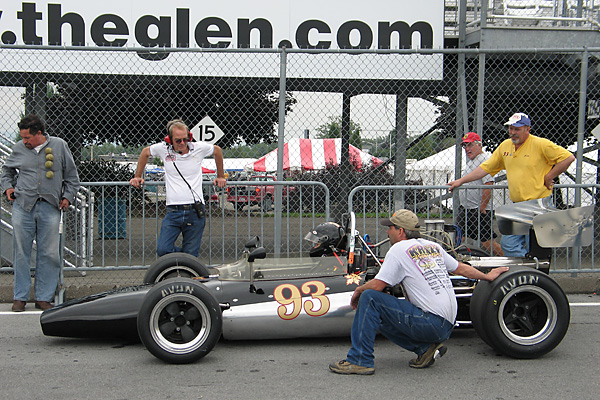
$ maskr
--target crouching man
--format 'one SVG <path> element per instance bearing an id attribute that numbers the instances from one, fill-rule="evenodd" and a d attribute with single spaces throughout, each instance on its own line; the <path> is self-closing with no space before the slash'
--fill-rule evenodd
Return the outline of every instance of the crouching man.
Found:
<path id="1" fill-rule="evenodd" d="M 417 357 L 409 362 L 411 368 L 426 368 L 432 365 L 436 359 L 444 355 L 447 349 L 442 342 L 448 339 L 454 327 L 457 313 L 457 302 L 448 272 L 452 272 L 468 278 L 491 281 L 507 270 L 508 267 L 495 268 L 486 274 L 466 264 L 459 262 L 444 251 L 439 244 L 420 238 L 418 217 L 409 210 L 398 210 L 388 219 L 383 219 L 380 223 L 387 227 L 387 233 L 392 245 L 379 272 L 374 278 L 356 289 L 351 300 L 351 307 L 356 310 L 351 333 L 352 346 L 347 355 L 347 359 L 329 364 L 329 369 L 335 373 L 369 375 L 374 374 L 374 341 L 378 332 L 399 346 L 416 353 Z M 406 299 L 400 299 L 382 292 L 386 286 L 393 286 L 402 283 Z"/>

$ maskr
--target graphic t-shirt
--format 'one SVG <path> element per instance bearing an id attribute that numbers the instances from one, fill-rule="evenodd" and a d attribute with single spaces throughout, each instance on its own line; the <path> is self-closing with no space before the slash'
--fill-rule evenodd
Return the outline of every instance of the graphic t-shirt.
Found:
<path id="1" fill-rule="evenodd" d="M 401 241 L 393 245 L 387 253 L 380 271 L 375 278 L 385 282 L 392 286 L 402 283 L 407 299 L 413 304 L 421 309 L 438 315 L 453 323 L 456 319 L 457 309 L 456 298 L 448 272 L 456 271 L 459 262 L 449 255 L 440 245 L 424 239 L 410 239 Z"/>

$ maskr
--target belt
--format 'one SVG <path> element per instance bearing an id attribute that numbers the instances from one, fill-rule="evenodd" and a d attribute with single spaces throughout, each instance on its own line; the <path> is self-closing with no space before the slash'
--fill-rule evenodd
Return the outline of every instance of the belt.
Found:
<path id="1" fill-rule="evenodd" d="M 47 200 L 41 197 L 40 196 L 37 200 L 37 202 L 48 202 Z"/>
<path id="2" fill-rule="evenodd" d="M 192 210 L 194 206 L 193 204 L 185 204 L 181 205 L 170 205 L 166 207 L 168 208 L 182 210 Z"/>

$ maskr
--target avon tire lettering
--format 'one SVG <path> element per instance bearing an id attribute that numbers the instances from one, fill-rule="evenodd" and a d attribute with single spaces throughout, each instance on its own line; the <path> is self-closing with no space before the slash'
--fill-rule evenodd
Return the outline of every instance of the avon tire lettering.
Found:
<path id="1" fill-rule="evenodd" d="M 186 285 L 173 285 L 168 288 L 165 288 L 161 290 L 161 294 L 163 298 L 170 295 L 177 293 L 186 293 L 192 295 L 194 291 L 194 288 L 190 286 Z"/>
<path id="2" fill-rule="evenodd" d="M 539 276 L 533 275 L 520 275 L 508 281 L 499 288 L 504 296 L 505 295 L 515 288 L 524 285 L 534 285 L 538 284 Z"/>

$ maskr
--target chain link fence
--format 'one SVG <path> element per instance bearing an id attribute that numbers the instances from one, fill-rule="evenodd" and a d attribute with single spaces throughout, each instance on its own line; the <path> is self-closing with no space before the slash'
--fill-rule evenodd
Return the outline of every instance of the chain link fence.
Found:
<path id="1" fill-rule="evenodd" d="M 65 138 L 75 157 L 83 186 L 77 210 L 68 213 L 66 227 L 67 261 L 75 267 L 98 268 L 126 269 L 132 273 L 122 279 L 128 283 L 140 282 L 134 270 L 149 265 L 155 258 L 155 244 L 165 207 L 161 164 L 153 159 L 145 172 L 148 183 L 142 191 L 127 186 L 142 147 L 163 140 L 167 121 L 180 117 L 192 128 L 208 115 L 224 135 L 216 144 L 223 148 L 229 183 L 226 191 L 216 191 L 211 184 L 215 164 L 206 160 L 205 202 L 209 205 L 209 216 L 200 256 L 208 265 L 234 260 L 247 238 L 259 234 L 270 252 L 291 254 L 308 250 L 301 237 L 311 228 L 327 219 L 339 220 L 347 210 L 350 191 L 358 185 L 417 185 L 402 198 L 389 199 L 386 206 L 368 195 L 355 205 L 356 212 L 375 218 L 403 205 L 421 212 L 418 205 L 430 201 L 424 212 L 454 218 L 456 202 L 436 201 L 424 186 L 442 185 L 460 175 L 465 153 L 457 144 L 464 133 L 474 130 L 481 135 L 484 147 L 491 152 L 508 135 L 503 123 L 515 112 L 526 112 L 532 119 L 532 134 L 545 137 L 573 151 L 579 158 L 560 179 L 560 183 L 597 184 L 598 142 L 591 133 L 600 118 L 599 49 L 507 50 L 454 49 L 391 50 L 181 49 L 135 49 L 61 48 L 1 45 L 0 50 L 0 126 L 2 158 L 6 156 L 18 135 L 16 124 L 24 114 L 35 113 L 45 118 L 49 134 Z M 10 204 L 3 198 L 2 260 L 5 272 L 10 263 Z M 584 191 L 574 190 L 565 205 L 581 205 Z M 115 278 L 108 273 L 98 280 L 114 282 Z M 588 190 L 595 204 L 596 190 Z"/>

